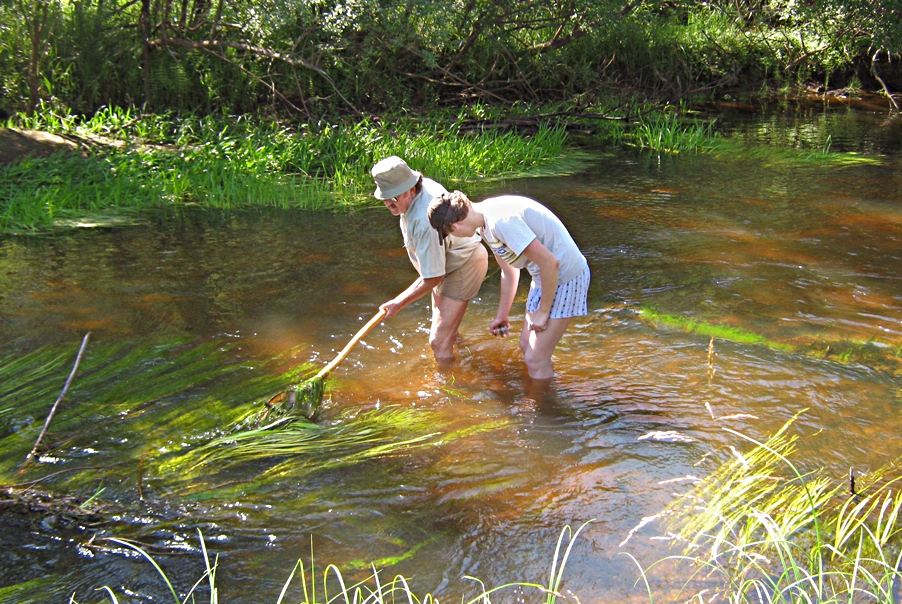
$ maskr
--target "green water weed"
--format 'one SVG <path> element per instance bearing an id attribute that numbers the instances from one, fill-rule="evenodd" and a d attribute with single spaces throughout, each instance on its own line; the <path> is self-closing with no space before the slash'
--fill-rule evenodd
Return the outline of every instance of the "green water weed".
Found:
<path id="1" fill-rule="evenodd" d="M 788 345 L 772 341 L 749 330 L 676 315 L 672 315 L 660 312 L 652 308 L 642 308 L 638 314 L 642 319 L 652 324 L 668 326 L 684 331 L 700 335 L 743 344 L 758 345 L 763 345 L 776 350 L 788 351 L 793 348 Z"/>
<path id="2" fill-rule="evenodd" d="M 797 416 L 764 442 L 731 430 L 726 431 L 753 446 L 748 452 L 732 451 L 716 469 L 687 492 L 679 495 L 658 517 L 684 552 L 639 569 L 651 602 L 653 598 L 649 572 L 663 562 L 688 563 L 691 570 L 679 598 L 686 599 L 694 581 L 714 579 L 716 588 L 707 587 L 706 601 L 715 593 L 732 602 L 844 602 L 861 600 L 891 604 L 902 575 L 902 535 L 899 460 L 850 482 L 836 480 L 822 470 L 804 471 L 792 460 L 800 438 L 789 431 Z M 702 595 L 689 593 L 690 601 Z"/>
<path id="3" fill-rule="evenodd" d="M 45 600 L 43 595 L 36 595 L 41 593 L 42 590 L 52 585 L 52 578 L 37 578 L 21 583 L 0 587 L 0 601 L 7 602 L 15 602 L 18 604 L 42 604 Z"/>
<path id="4" fill-rule="evenodd" d="M 128 442 L 129 430 L 140 430 L 148 448 L 162 455 L 171 454 L 201 438 L 208 440 L 215 434 L 221 434 L 256 407 L 256 403 L 310 370 L 309 365 L 296 365 L 287 371 L 280 368 L 286 360 L 277 358 L 257 363 L 254 372 L 249 371 L 240 357 L 236 357 L 228 342 L 197 343 L 175 340 L 169 342 L 136 344 L 94 342 L 87 348 L 78 376 L 54 420 L 53 431 L 59 441 L 68 443 L 90 441 L 102 433 L 112 441 Z M 41 422 L 62 388 L 74 357 L 74 351 L 68 347 L 49 346 L 22 355 L 6 354 L 0 365 L 0 425 L 7 427 L 0 435 L 4 453 L 0 458 L 0 469 L 12 473 L 34 442 Z M 70 489 L 81 481 L 91 481 L 91 477 L 74 475 L 69 480 Z M 129 454 L 139 458 L 145 451 L 129 449 Z"/>
<path id="5" fill-rule="evenodd" d="M 772 340 L 749 330 L 694 318 L 663 313 L 653 308 L 644 307 L 639 312 L 640 319 L 654 326 L 663 326 L 706 337 L 748 345 L 765 347 L 776 351 L 805 355 L 816 358 L 844 364 L 856 363 L 895 375 L 902 371 L 902 359 L 897 348 L 877 342 L 858 342 L 847 340 L 826 340 L 821 337 L 795 341 L 791 343 Z"/>
<path id="6" fill-rule="evenodd" d="M 324 425 L 297 419 L 287 424 L 281 420 L 256 429 L 245 429 L 225 434 L 189 451 L 183 456 L 169 460 L 160 468 L 164 472 L 177 471 L 182 472 L 209 471 L 210 466 L 220 469 L 255 460 L 268 459 L 279 461 L 290 456 L 289 464 L 291 472 L 318 471 L 350 465 L 374 458 L 382 457 L 434 442 L 441 432 L 435 430 L 436 418 L 427 411 L 388 407 L 355 414 L 353 420 L 346 416 L 345 421 Z M 263 474 L 278 474 L 282 467 L 278 464 Z"/>

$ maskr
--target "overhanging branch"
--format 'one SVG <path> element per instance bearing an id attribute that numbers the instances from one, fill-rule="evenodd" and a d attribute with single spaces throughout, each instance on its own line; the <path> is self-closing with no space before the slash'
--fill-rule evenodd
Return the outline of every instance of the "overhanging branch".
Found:
<path id="1" fill-rule="evenodd" d="M 250 53 L 258 56 L 280 61 L 314 71 L 326 80 L 336 93 L 356 114 L 360 114 L 359 110 L 342 94 L 328 74 L 322 69 L 304 58 L 277 52 L 258 46 L 241 42 L 236 42 L 224 40 L 206 40 L 198 41 L 182 37 L 176 38 L 166 37 L 148 41 L 148 47 L 155 48 L 177 47 L 210 52 L 214 49 L 221 49 L 230 48 Z"/>

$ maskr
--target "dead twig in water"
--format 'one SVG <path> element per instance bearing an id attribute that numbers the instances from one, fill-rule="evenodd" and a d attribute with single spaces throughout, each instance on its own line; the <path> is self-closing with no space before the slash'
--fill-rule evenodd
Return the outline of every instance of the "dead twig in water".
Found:
<path id="1" fill-rule="evenodd" d="M 26 457 L 25 461 L 19 471 L 20 473 L 24 471 L 28 463 L 35 458 L 38 448 L 48 429 L 54 415 L 60 403 L 67 393 L 75 376 L 89 339 L 90 331 L 84 337 L 82 343 L 75 360 L 73 367 L 61 393 L 53 405 L 45 421 L 44 425 L 32 450 Z"/>
<path id="2" fill-rule="evenodd" d="M 140 501 L 144 501 L 144 496 L 142 482 L 143 484 L 143 472 L 145 461 L 147 456 L 147 452 L 144 452 L 141 457 L 139 461 L 137 473 L 137 488 Z"/>
<path id="3" fill-rule="evenodd" d="M 63 474 L 74 472 L 83 472 L 101 470 L 108 470 L 131 462 L 118 462 L 100 466 L 86 466 L 67 468 L 56 471 L 31 481 L 2 485 L 0 488 L 30 488 L 42 482 Z"/>

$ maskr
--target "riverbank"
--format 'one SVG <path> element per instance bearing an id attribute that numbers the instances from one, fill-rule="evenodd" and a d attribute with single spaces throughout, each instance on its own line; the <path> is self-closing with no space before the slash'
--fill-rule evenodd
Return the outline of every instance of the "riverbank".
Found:
<path id="1" fill-rule="evenodd" d="M 46 157 L 54 153 L 62 151 L 67 152 L 76 152 L 79 146 L 76 142 L 46 131 L 30 130 L 22 130 L 11 128 L 0 128 L 0 165 L 7 165 L 20 161 L 26 157 Z"/>
<path id="2" fill-rule="evenodd" d="M 178 210 L 188 205 L 220 210 L 262 206 L 316 210 L 348 208 L 373 203 L 370 167 L 386 155 L 402 155 L 425 174 L 456 187 L 480 179 L 571 169 L 565 164 L 574 158 L 566 129 L 551 122 L 538 121 L 526 134 L 512 128 L 485 128 L 478 132 L 468 129 L 466 114 L 444 115 L 429 119 L 401 118 L 390 122 L 375 118 L 334 123 L 298 124 L 249 119 L 242 116 L 164 116 L 111 108 L 86 120 L 77 116 L 19 116 L 20 128 L 8 128 L 3 136 L 10 143 L 0 171 L 0 195 L 5 209 L 0 218 L 0 233 L 35 233 L 82 221 L 88 216 L 92 225 L 153 209 Z M 85 148 L 87 153 L 57 153 Z"/>

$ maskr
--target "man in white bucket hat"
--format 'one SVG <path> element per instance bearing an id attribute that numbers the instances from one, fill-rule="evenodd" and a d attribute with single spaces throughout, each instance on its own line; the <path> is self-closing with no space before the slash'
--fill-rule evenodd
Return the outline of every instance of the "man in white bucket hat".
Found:
<path id="1" fill-rule="evenodd" d="M 390 212 L 400 218 L 400 226 L 406 251 L 419 276 L 411 285 L 395 297 L 380 306 L 387 311 L 386 318 L 392 317 L 405 307 L 429 293 L 432 295 L 432 320 L 429 342 L 437 362 L 447 364 L 454 359 L 453 347 L 458 335 L 458 330 L 470 299 L 476 296 L 487 271 L 487 253 L 478 236 L 459 237 L 449 236 L 442 242 L 428 220 L 427 211 L 432 198 L 447 192 L 442 185 L 411 169 L 404 160 L 396 156 L 390 156 L 377 163 L 370 171 L 376 183 L 375 197 L 383 201 Z"/>

